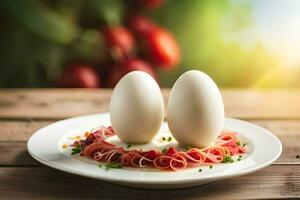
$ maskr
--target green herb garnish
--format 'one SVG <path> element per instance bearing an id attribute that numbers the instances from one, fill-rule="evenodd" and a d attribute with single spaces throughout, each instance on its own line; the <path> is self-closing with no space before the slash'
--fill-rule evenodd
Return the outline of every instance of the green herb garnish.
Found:
<path id="1" fill-rule="evenodd" d="M 162 151 L 162 153 L 167 153 L 167 148 L 164 148 Z"/>
<path id="2" fill-rule="evenodd" d="M 73 148 L 72 149 L 71 155 L 73 155 L 77 154 L 81 152 L 81 147 L 79 144 L 77 147 Z"/>
<path id="3" fill-rule="evenodd" d="M 202 172 L 202 171 L 201 167 L 198 171 L 198 172 Z"/>
<path id="4" fill-rule="evenodd" d="M 192 148 L 191 146 L 187 145 L 184 147 L 183 147 L 186 151 Z"/>
<path id="5" fill-rule="evenodd" d="M 165 141 L 167 139 L 164 137 L 162 137 L 162 140 Z"/>
<path id="6" fill-rule="evenodd" d="M 172 137 L 168 137 L 168 138 L 169 143 L 172 139 Z"/>
<path id="7" fill-rule="evenodd" d="M 240 154 L 237 160 L 237 161 L 241 161 L 242 160 L 242 156 Z"/>
<path id="8" fill-rule="evenodd" d="M 212 169 L 213 167 L 213 165 L 211 165 L 210 164 L 209 169 Z"/>
<path id="9" fill-rule="evenodd" d="M 97 166 L 100 168 L 102 168 L 102 165 L 100 164 Z"/>
<path id="10" fill-rule="evenodd" d="M 107 170 L 112 169 L 121 169 L 122 167 L 123 166 L 119 163 L 114 162 L 106 164 L 106 168 Z"/>
<path id="11" fill-rule="evenodd" d="M 244 147 L 248 144 L 246 143 L 244 143 L 243 146 Z"/>
<path id="12" fill-rule="evenodd" d="M 128 143 L 127 148 L 130 148 L 132 145 L 133 144 L 129 144 Z"/>
<path id="13" fill-rule="evenodd" d="M 241 145 L 240 141 L 237 141 L 236 144 L 240 146 Z"/>
<path id="14" fill-rule="evenodd" d="M 225 155 L 225 156 L 222 161 L 222 163 L 233 163 L 234 161 L 232 157 L 228 155 Z"/>

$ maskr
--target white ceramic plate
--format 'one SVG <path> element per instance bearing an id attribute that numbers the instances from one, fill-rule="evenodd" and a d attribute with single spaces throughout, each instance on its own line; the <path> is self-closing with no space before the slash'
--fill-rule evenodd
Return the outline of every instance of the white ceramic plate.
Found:
<path id="1" fill-rule="evenodd" d="M 63 144 L 71 144 L 73 140 L 72 137 L 85 134 L 84 132 L 101 125 L 110 126 L 109 113 L 85 116 L 67 119 L 54 123 L 43 128 L 34 133 L 27 143 L 27 147 L 30 154 L 38 161 L 50 167 L 70 173 L 128 186 L 144 188 L 180 188 L 198 185 L 225 178 L 247 174 L 263 168 L 271 164 L 280 156 L 282 149 L 282 145 L 278 138 L 266 130 L 251 123 L 235 119 L 226 118 L 224 130 L 226 129 L 238 132 L 239 138 L 246 144 L 247 152 L 241 161 L 227 164 L 220 164 L 214 165 L 212 169 L 207 166 L 200 167 L 203 171 L 199 173 L 199 167 L 195 168 L 191 168 L 176 172 L 172 172 L 160 171 L 152 169 L 140 169 L 132 168 L 114 169 L 106 170 L 104 167 L 100 168 L 97 162 L 76 155 L 74 156 L 70 155 L 70 148 L 62 148 Z M 161 137 L 170 135 L 166 122 L 164 123 L 159 133 L 152 143 L 144 146 L 134 146 L 129 148 L 163 148 L 172 145 L 176 145 L 176 141 L 166 142 L 161 142 Z M 121 144 L 117 136 L 113 136 L 110 142 Z"/>

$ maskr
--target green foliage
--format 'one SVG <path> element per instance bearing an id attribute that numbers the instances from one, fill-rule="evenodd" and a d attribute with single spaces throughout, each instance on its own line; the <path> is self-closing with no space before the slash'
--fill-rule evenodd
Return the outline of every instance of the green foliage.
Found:
<path id="1" fill-rule="evenodd" d="M 97 19 L 100 20 L 105 23 L 112 25 L 117 25 L 122 23 L 124 15 L 125 7 L 124 2 L 126 1 L 120 0 L 87 0 L 85 6 L 86 11 Z"/>
<path id="2" fill-rule="evenodd" d="M 1 13 L 0 17 L 1 21 L 0 43 L 1 47 L 0 52 L 1 63 L 0 72 L 1 77 L 0 82 L 0 87 L 46 87 L 51 85 L 51 80 L 55 79 L 61 72 L 65 63 L 73 59 L 87 60 L 93 62 L 101 60 L 103 44 L 99 30 L 95 28 L 85 28 L 84 30 L 80 24 L 80 14 L 83 1 L 69 2 L 71 1 L 60 1 L 48 3 L 36 0 L 16 1 L 5 0 L 0 2 L 0 9 Z"/>
<path id="3" fill-rule="evenodd" d="M 77 31 L 75 26 L 62 15 L 61 15 L 45 5 L 41 2 L 36 0 L 16 1 L 4 0 L 1 3 L 1 9 L 4 13 L 6 17 L 16 21 L 18 25 L 32 33 L 36 35 L 49 40 L 55 42 L 63 44 L 69 44 L 76 35 Z"/>
<path id="4" fill-rule="evenodd" d="M 0 71 L 0 87 L 46 87 L 51 85 L 51 81 L 57 77 L 66 63 L 73 60 L 82 60 L 97 65 L 102 61 L 105 55 L 103 43 L 99 29 L 103 24 L 120 24 L 124 19 L 124 14 L 127 8 L 123 0 L 78 0 L 74 1 L 64 0 L 22 0 L 18 1 L 2 0 L 0 4 L 0 56 L 1 60 Z M 226 0 L 213 1 L 209 0 L 168 0 L 166 5 L 153 13 L 156 20 L 163 26 L 171 30 L 176 37 L 181 47 L 182 61 L 176 70 L 170 71 L 159 71 L 161 85 L 170 87 L 182 72 L 191 69 L 199 69 L 211 75 L 220 86 L 257 86 L 262 87 L 275 76 L 265 77 L 265 74 L 276 74 L 278 82 L 282 81 L 280 73 L 272 72 L 271 68 L 277 67 L 277 60 L 267 54 L 265 50 L 258 41 L 245 48 L 237 39 L 240 31 L 247 27 L 251 27 L 250 8 L 246 0 L 239 4 L 234 4 L 230 1 Z M 284 84 L 294 84 L 284 80 Z"/>
<path id="5" fill-rule="evenodd" d="M 168 1 L 168 4 L 157 12 L 154 15 L 159 22 L 171 30 L 175 35 L 180 45 L 182 54 L 182 61 L 176 70 L 168 72 L 160 71 L 160 79 L 163 85 L 171 86 L 182 72 L 191 69 L 198 69 L 204 71 L 214 78 L 219 85 L 224 87 L 229 86 L 248 87 L 253 85 L 255 81 L 265 74 L 271 68 L 275 65 L 275 61 L 262 47 L 258 42 L 254 43 L 251 47 L 243 47 L 240 42 L 233 40 L 239 37 L 238 33 L 245 28 L 251 27 L 250 8 L 247 2 L 243 4 L 234 6 L 228 0 L 215 1 L 205 0 L 199 1 L 195 0 L 179 1 Z"/>

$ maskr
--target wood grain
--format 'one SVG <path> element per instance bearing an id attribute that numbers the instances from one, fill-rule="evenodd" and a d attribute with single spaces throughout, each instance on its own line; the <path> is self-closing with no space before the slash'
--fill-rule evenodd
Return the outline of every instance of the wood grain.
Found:
<path id="1" fill-rule="evenodd" d="M 21 166 L 42 166 L 42 164 L 37 161 L 33 158 L 30 155 L 27 150 L 26 143 L 27 142 L 13 142 L 4 141 L 0 142 L 0 150 L 1 154 L 0 155 L 0 167 Z"/>
<path id="2" fill-rule="evenodd" d="M 228 89 L 222 90 L 225 104 L 226 115 L 238 118 L 246 119 L 268 129 L 280 138 L 283 144 L 283 152 L 280 158 L 271 166 L 257 172 L 248 175 L 215 182 L 204 186 L 185 189 L 167 190 L 145 190 L 128 188 L 65 173 L 49 168 L 37 162 L 27 153 L 26 142 L 31 135 L 38 129 L 59 119 L 86 114 L 90 114 L 108 111 L 109 103 L 112 92 L 111 90 L 54 89 L 0 89 L 0 199 L 113 199 L 223 199 L 280 199 L 289 198 L 300 199 L 300 160 L 295 156 L 300 154 L 300 90 L 250 90 Z M 163 95 L 166 103 L 170 91 L 164 88 Z"/>
<path id="3" fill-rule="evenodd" d="M 87 199 L 89 198 L 96 199 L 164 199 L 252 199 L 256 198 L 263 199 L 275 198 L 279 199 L 288 198 L 300 198 L 300 165 L 289 165 L 289 167 L 282 165 L 271 166 L 252 174 L 239 177 L 219 181 L 199 187 L 195 187 L 186 189 L 166 190 L 151 190 L 135 189 L 109 184 L 104 182 L 86 178 L 68 174 L 48 168 L 32 168 L 28 167 L 20 168 L 0 168 L 0 189 L 1 199 L 58 199 Z"/>
<path id="4" fill-rule="evenodd" d="M 54 120 L 0 120 L 0 141 L 24 141 L 28 140 L 31 135 L 36 131 L 41 128 L 54 122 Z"/>
<path id="5" fill-rule="evenodd" d="M 0 117 L 5 118 L 32 118 L 59 119 L 86 114 L 90 114 L 102 112 L 107 112 L 109 107 L 109 103 L 112 91 L 107 89 L 92 90 L 74 89 L 40 89 L 32 90 L 26 89 L 12 90 L 6 90 L 2 89 L 0 92 Z M 248 119 L 300 119 L 300 90 L 251 90 L 225 89 L 222 92 L 225 104 L 226 115 L 239 118 Z M 163 95 L 166 103 L 170 89 L 163 89 Z"/>

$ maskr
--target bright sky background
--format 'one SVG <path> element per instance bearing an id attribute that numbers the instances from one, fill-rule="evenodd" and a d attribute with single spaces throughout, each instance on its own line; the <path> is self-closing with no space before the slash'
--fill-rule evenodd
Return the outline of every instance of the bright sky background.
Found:
<path id="1" fill-rule="evenodd" d="M 296 67 L 300 68 L 300 0 L 252 0 L 251 3 L 253 6 L 252 18 L 253 17 L 256 35 L 260 38 L 267 50 L 280 58 L 282 66 L 287 67 Z"/>

